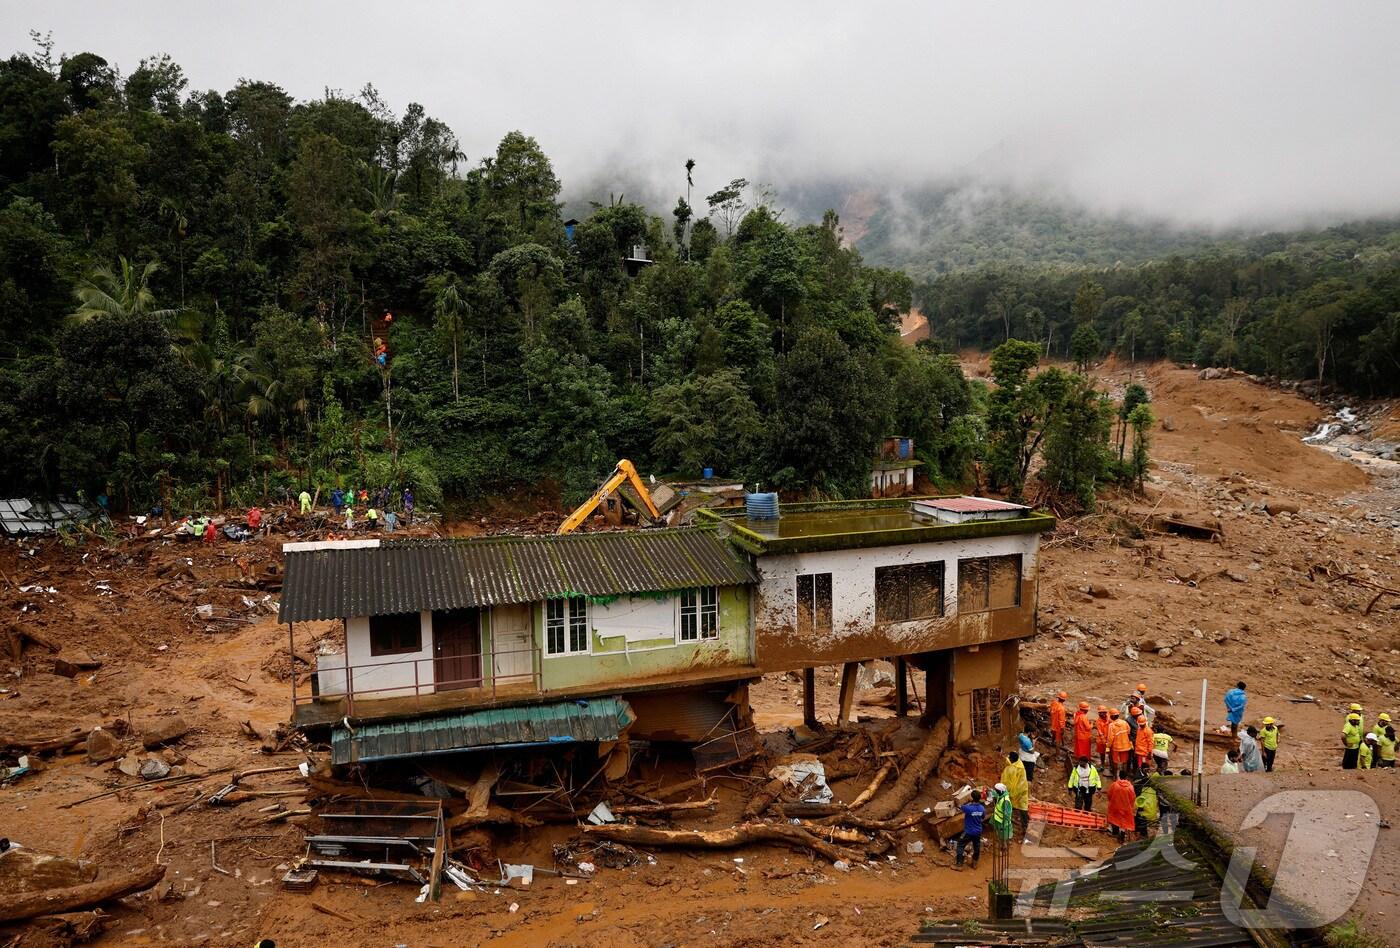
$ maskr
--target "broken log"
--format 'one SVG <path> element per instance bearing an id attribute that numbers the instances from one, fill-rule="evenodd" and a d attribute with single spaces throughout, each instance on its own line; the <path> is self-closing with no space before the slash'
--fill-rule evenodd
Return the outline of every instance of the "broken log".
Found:
<path id="1" fill-rule="evenodd" d="M 481 819 L 487 816 L 490 808 L 490 799 L 492 791 L 499 780 L 499 765 L 493 760 L 485 765 L 477 778 L 467 791 L 468 807 L 466 816 L 476 819 Z"/>
<path id="2" fill-rule="evenodd" d="M 85 909 L 153 887 L 165 877 L 166 866 L 154 865 L 144 870 L 119 875 L 79 885 L 39 892 L 0 897 L 0 923 L 20 921 L 40 916 L 71 912 Z"/>
<path id="3" fill-rule="evenodd" d="M 948 744 L 951 726 L 947 716 L 938 718 L 922 746 L 888 791 L 868 806 L 867 815 L 872 819 L 883 820 L 893 818 L 912 800 L 934 768 L 940 756 Z"/>
<path id="4" fill-rule="evenodd" d="M 6 741 L 4 745 L 6 753 L 11 755 L 30 754 L 39 754 L 51 752 L 65 752 L 78 749 L 87 739 L 87 732 L 76 731 L 68 735 L 61 737 L 12 739 Z"/>
<path id="5" fill-rule="evenodd" d="M 6 851 L 0 862 L 0 895 L 9 896 L 75 886 L 95 881 L 98 874 L 98 867 L 92 863 L 26 848 L 16 847 Z"/>
<path id="6" fill-rule="evenodd" d="M 653 795 L 659 800 L 663 800 L 697 788 L 703 788 L 706 782 L 704 778 L 698 777 L 654 791 Z"/>
<path id="7" fill-rule="evenodd" d="M 822 825 L 839 825 L 874 831 L 877 830 L 894 831 L 905 829 L 917 823 L 926 815 L 920 812 L 900 818 L 887 820 L 877 820 L 852 814 L 843 813 L 830 816 L 818 821 Z"/>
<path id="8" fill-rule="evenodd" d="M 750 800 L 743 812 L 743 818 L 750 819 L 757 817 L 767 810 L 778 798 L 787 783 L 784 779 L 774 778 L 767 781 Z"/>
<path id="9" fill-rule="evenodd" d="M 713 808 L 716 804 L 716 798 L 713 794 L 708 798 L 703 800 L 675 803 L 643 804 L 633 804 L 615 805 L 610 808 L 615 815 L 651 815 Z"/>
<path id="10" fill-rule="evenodd" d="M 853 810 L 865 805 L 874 795 L 894 767 L 893 761 L 887 761 L 880 769 L 871 783 L 848 805 L 848 809 Z"/>
<path id="11" fill-rule="evenodd" d="M 813 851 L 833 862 L 844 860 L 848 862 L 860 858 L 859 854 L 824 841 L 801 827 L 788 824 L 743 823 L 731 828 L 710 831 L 690 830 L 672 830 L 617 824 L 585 825 L 581 827 L 583 834 L 634 845 L 706 849 L 728 849 L 764 842 L 777 842 Z"/>

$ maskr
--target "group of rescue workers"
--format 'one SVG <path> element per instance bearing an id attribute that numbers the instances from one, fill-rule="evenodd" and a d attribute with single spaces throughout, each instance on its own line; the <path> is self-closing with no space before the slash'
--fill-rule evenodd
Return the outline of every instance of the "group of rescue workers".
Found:
<path id="1" fill-rule="evenodd" d="M 1342 729 L 1343 752 L 1341 767 L 1345 769 L 1396 768 L 1396 733 L 1388 712 L 1379 713 L 1376 722 L 1369 731 L 1365 729 L 1364 708 L 1358 703 L 1351 703 Z"/>

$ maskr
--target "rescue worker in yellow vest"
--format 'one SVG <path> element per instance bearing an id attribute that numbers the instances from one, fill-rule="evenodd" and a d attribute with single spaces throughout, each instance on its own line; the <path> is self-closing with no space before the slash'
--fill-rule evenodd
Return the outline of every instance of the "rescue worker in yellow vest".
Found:
<path id="1" fill-rule="evenodd" d="M 1391 717 L 1386 711 L 1378 715 L 1378 721 L 1372 732 L 1376 737 L 1378 756 L 1376 766 L 1380 768 L 1396 768 L 1396 735 L 1391 723 Z"/>
<path id="2" fill-rule="evenodd" d="M 1374 733 L 1367 733 L 1358 751 L 1358 759 L 1359 769 L 1372 769 L 1375 756 L 1376 739 Z"/>
<path id="3" fill-rule="evenodd" d="M 1173 736 L 1163 731 L 1155 731 L 1152 738 L 1153 746 L 1152 754 L 1157 774 L 1169 774 L 1169 769 L 1168 765 L 1170 752 L 1174 744 Z"/>
<path id="4" fill-rule="evenodd" d="M 1267 716 L 1262 719 L 1258 741 L 1260 745 L 1266 772 L 1272 772 L 1279 739 L 1279 731 L 1273 717 Z"/>
<path id="5" fill-rule="evenodd" d="M 1342 760 L 1342 769 L 1357 769 L 1360 750 L 1363 740 L 1362 719 L 1360 713 L 1352 712 L 1347 715 L 1346 722 L 1342 729 L 1342 739 L 1344 748 Z"/>
<path id="6" fill-rule="evenodd" d="M 1156 825 L 1159 820 L 1159 805 L 1157 792 L 1153 786 L 1147 785 L 1137 795 L 1135 805 L 1135 823 L 1137 832 L 1146 836 L 1150 827 Z"/>
<path id="7" fill-rule="evenodd" d="M 1364 710 L 1362 705 L 1358 703 L 1350 703 L 1348 710 L 1349 714 L 1356 714 L 1359 720 L 1358 723 L 1362 728 L 1364 734 Z"/>

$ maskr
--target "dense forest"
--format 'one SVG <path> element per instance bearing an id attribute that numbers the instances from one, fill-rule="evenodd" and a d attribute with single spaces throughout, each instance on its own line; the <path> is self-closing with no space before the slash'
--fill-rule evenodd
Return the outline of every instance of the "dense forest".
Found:
<path id="1" fill-rule="evenodd" d="M 163 56 L 144 60 L 126 77 L 93 52 L 57 57 L 42 36 L 35 51 L 0 62 L 0 354 L 0 478 L 12 492 L 107 494 L 117 509 L 199 509 L 338 484 L 413 485 L 422 499 L 473 498 L 543 485 L 570 499 L 588 491 L 624 455 L 648 470 L 697 476 L 703 466 L 770 487 L 825 494 L 861 494 L 878 439 L 895 431 L 915 438 L 932 477 L 961 480 L 974 460 L 973 388 L 952 359 L 901 346 L 893 324 L 910 302 L 911 280 L 897 271 L 868 267 L 843 241 L 836 215 L 800 227 L 783 222 L 763 190 L 737 178 L 708 196 L 692 191 L 693 164 L 676 159 L 676 210 L 663 218 L 621 198 L 593 206 L 582 222 L 561 220 L 560 181 L 533 138 L 510 132 L 491 155 L 470 161 L 449 128 L 415 104 L 396 114 L 372 88 L 298 103 L 272 82 L 245 80 L 226 92 L 190 91 L 180 65 Z"/>
<path id="2" fill-rule="evenodd" d="M 767 187 L 701 168 L 718 189 L 696 188 L 696 163 L 677 156 L 675 205 L 661 214 L 620 197 L 590 205 L 582 220 L 563 219 L 560 180 L 534 138 L 511 131 L 488 156 L 465 156 L 451 129 L 415 103 L 396 113 L 372 87 L 298 102 L 272 82 L 244 79 L 227 92 L 191 90 L 180 66 L 164 55 L 143 60 L 127 76 L 94 52 L 57 57 L 46 37 L 0 64 L 0 436 L 0 479 L 11 493 L 108 497 L 114 509 L 196 511 L 342 486 L 412 486 L 422 500 L 474 502 L 526 490 L 571 501 L 588 492 L 622 456 L 655 473 L 695 477 L 704 467 L 769 488 L 815 496 L 862 496 L 877 444 L 889 433 L 911 437 L 932 482 L 1092 504 L 1099 485 L 1143 481 L 1152 417 L 1146 393 L 1132 385 L 1115 403 L 1075 371 L 1038 368 L 1043 354 L 1070 355 L 1080 371 L 1102 353 L 1218 362 L 1381 392 L 1397 386 L 1397 242 L 1392 230 L 1365 226 L 1110 269 L 998 263 L 947 272 L 917 287 L 904 270 L 871 265 L 847 242 L 835 212 L 808 223 L 788 220 Z M 932 314 L 937 339 L 911 348 L 898 341 L 897 317 L 917 299 Z M 992 389 L 966 378 L 951 350 L 994 346 Z"/>
<path id="3" fill-rule="evenodd" d="M 1132 265 L 1093 266 L 999 261 L 942 274 L 916 286 L 915 295 L 942 346 L 989 348 L 1011 337 L 1038 341 L 1046 354 L 1081 362 L 1114 352 L 1128 360 L 1168 358 L 1184 364 L 1227 366 L 1278 378 L 1312 380 L 1321 386 L 1364 395 L 1400 394 L 1400 224 L 1377 222 L 1208 244 L 1192 251 Z"/>

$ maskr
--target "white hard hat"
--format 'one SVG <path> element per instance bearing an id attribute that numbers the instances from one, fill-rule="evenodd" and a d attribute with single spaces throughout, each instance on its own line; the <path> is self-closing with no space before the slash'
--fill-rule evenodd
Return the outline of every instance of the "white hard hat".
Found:
<path id="1" fill-rule="evenodd" d="M 1003 793 L 1009 792 L 1007 787 L 1002 783 L 998 782 L 994 787 L 994 790 Z"/>

